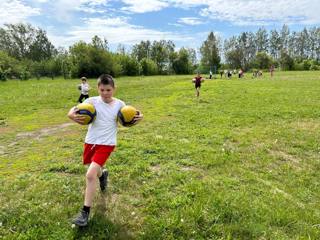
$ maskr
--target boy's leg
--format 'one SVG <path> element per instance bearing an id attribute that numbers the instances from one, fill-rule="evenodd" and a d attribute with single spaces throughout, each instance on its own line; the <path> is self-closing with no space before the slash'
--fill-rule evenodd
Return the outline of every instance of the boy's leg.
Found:
<path id="1" fill-rule="evenodd" d="M 87 226 L 89 218 L 90 208 L 91 208 L 94 196 L 96 183 L 96 180 L 99 175 L 101 175 L 101 166 L 94 162 L 92 162 L 89 167 L 87 171 L 86 178 L 86 187 L 84 205 L 78 216 L 72 221 L 75 224 L 81 227 Z"/>
<path id="2" fill-rule="evenodd" d="M 108 173 L 107 169 L 103 169 L 100 177 L 99 178 L 100 189 L 102 192 L 106 192 L 105 191 L 107 187 L 108 181 Z"/>
<path id="3" fill-rule="evenodd" d="M 81 103 L 82 103 L 83 96 L 82 93 L 79 97 L 78 102 Z"/>
<path id="4" fill-rule="evenodd" d="M 94 162 L 92 162 L 89 167 L 86 174 L 86 187 L 84 205 L 90 207 L 92 206 L 92 204 L 96 188 L 96 182 L 97 178 L 101 176 L 102 174 L 101 166 L 98 164 Z"/>

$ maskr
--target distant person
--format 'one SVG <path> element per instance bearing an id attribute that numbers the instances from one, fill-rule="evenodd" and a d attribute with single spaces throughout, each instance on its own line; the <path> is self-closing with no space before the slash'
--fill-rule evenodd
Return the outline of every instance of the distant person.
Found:
<path id="1" fill-rule="evenodd" d="M 195 78 L 194 77 L 192 81 L 195 85 L 196 92 L 196 96 L 199 97 L 200 93 L 201 84 L 204 80 L 205 79 L 201 77 L 199 72 L 198 74 L 197 72 L 197 76 Z"/>
<path id="2" fill-rule="evenodd" d="M 261 70 L 255 70 L 254 69 L 252 78 L 262 77 L 262 73 L 263 74 Z"/>
<path id="3" fill-rule="evenodd" d="M 274 65 L 271 65 L 269 71 L 270 69 L 270 74 L 272 78 L 273 76 L 273 74 L 275 69 Z"/>
<path id="4" fill-rule="evenodd" d="M 252 78 L 256 78 L 257 76 L 258 71 L 257 70 L 253 70 L 252 74 Z"/>
<path id="5" fill-rule="evenodd" d="M 87 78 L 86 77 L 82 77 L 81 79 L 81 83 L 78 87 L 78 88 L 80 91 L 80 95 L 78 101 L 80 103 L 82 103 L 82 100 L 85 99 L 89 98 L 89 93 L 90 87 L 87 81 Z"/>
<path id="6" fill-rule="evenodd" d="M 228 70 L 224 70 L 224 74 L 225 78 L 228 78 L 228 73 L 229 71 Z"/>
<path id="7" fill-rule="evenodd" d="M 209 79 L 212 79 L 212 71 L 210 69 L 209 75 Z"/>
<path id="8" fill-rule="evenodd" d="M 222 80 L 222 77 L 224 73 L 223 69 L 222 71 L 221 69 L 220 72 L 219 72 Z"/>
<path id="9" fill-rule="evenodd" d="M 241 78 L 244 76 L 244 73 L 242 69 L 240 68 L 239 72 L 238 73 L 238 77 Z"/>
<path id="10" fill-rule="evenodd" d="M 232 71 L 230 70 L 228 70 L 227 74 L 229 80 L 232 76 Z"/>

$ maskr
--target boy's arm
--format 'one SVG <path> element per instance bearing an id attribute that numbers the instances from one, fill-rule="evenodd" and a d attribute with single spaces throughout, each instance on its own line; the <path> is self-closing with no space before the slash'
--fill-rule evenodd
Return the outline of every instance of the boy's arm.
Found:
<path id="1" fill-rule="evenodd" d="M 70 119 L 79 124 L 84 125 L 85 118 L 86 117 L 79 114 L 77 114 L 78 109 L 76 107 L 72 107 L 69 111 L 67 115 Z"/>

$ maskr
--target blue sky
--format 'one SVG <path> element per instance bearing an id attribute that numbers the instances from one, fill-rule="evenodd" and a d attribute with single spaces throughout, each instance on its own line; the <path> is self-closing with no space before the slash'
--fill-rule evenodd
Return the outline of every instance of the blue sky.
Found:
<path id="1" fill-rule="evenodd" d="M 129 50 L 132 45 L 138 43 L 142 40 L 173 40 L 178 48 L 183 46 L 198 49 L 210 31 L 216 32 L 223 40 L 244 31 L 254 31 L 263 26 L 268 30 L 273 29 L 280 29 L 283 24 L 289 25 L 290 30 L 300 30 L 304 27 L 320 26 L 320 0 L 314 0 L 202 0 L 71 0 L 67 1 L 59 0 L 52 1 L 46 0 L 0 0 L 0 26 L 6 23 L 26 22 L 46 30 L 50 40 L 56 47 L 60 46 L 67 47 L 80 40 L 89 42 L 94 35 L 107 39 L 112 50 L 116 49 L 119 44 L 123 44 Z"/>

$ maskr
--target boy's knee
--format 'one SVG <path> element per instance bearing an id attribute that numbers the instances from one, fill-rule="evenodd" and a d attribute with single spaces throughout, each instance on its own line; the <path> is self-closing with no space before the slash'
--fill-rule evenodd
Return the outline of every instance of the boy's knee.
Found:
<path id="1" fill-rule="evenodd" d="M 94 171 L 88 171 L 86 174 L 86 179 L 89 181 L 94 181 L 97 177 L 97 173 Z"/>

